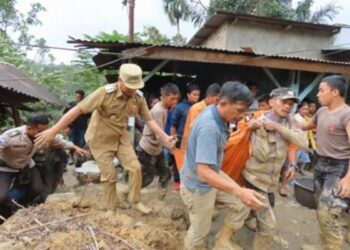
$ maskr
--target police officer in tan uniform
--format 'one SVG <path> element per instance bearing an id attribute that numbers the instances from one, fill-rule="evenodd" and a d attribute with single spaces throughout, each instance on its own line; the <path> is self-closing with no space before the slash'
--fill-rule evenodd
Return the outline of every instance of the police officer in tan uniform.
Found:
<path id="1" fill-rule="evenodd" d="M 116 156 L 125 170 L 129 172 L 129 186 L 128 201 L 138 210 L 143 213 L 149 213 L 150 209 L 144 206 L 140 201 L 140 195 L 142 179 L 141 172 L 141 167 L 131 143 L 130 135 L 127 129 L 128 125 L 128 117 L 133 114 L 134 107 L 137 107 L 139 113 L 147 125 L 155 134 L 159 135 L 164 145 L 171 149 L 175 143 L 171 137 L 165 134 L 152 118 L 147 107 L 146 101 L 142 93 L 139 89 L 144 87 L 144 83 L 142 79 L 142 70 L 138 65 L 132 64 L 124 64 L 120 66 L 118 82 L 100 87 L 62 117 L 58 123 L 48 130 L 38 135 L 36 142 L 40 145 L 49 141 L 63 128 L 67 126 L 76 119 L 79 115 L 92 112 L 92 116 L 85 137 L 90 149 L 100 168 L 101 172 L 101 181 L 103 184 L 103 189 L 104 199 L 108 210 L 115 210 L 117 198 L 116 193 L 116 171 L 112 160 Z"/>
<path id="2" fill-rule="evenodd" d="M 37 203 L 43 202 L 48 194 L 44 192 L 44 187 L 39 173 L 32 158 L 33 156 L 40 148 L 34 146 L 35 135 L 43 131 L 48 128 L 49 118 L 45 115 L 33 115 L 28 120 L 26 125 L 7 130 L 0 135 L 0 210 L 0 214 L 6 217 L 10 215 L 17 207 L 14 206 L 9 195 L 9 190 L 14 179 L 16 179 L 16 183 L 25 185 L 29 198 L 27 200 L 32 198 Z M 58 136 L 56 136 L 51 145 L 57 148 L 63 148 L 72 149 L 80 154 L 84 154 L 85 151 L 70 142 L 63 140 Z"/>

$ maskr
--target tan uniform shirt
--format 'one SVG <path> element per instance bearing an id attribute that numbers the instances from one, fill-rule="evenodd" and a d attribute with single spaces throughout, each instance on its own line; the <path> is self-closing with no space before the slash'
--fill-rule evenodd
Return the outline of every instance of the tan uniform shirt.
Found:
<path id="1" fill-rule="evenodd" d="M 84 114 L 92 112 L 92 116 L 87 130 L 85 136 L 87 143 L 91 146 L 108 150 L 115 150 L 118 148 L 119 140 L 123 133 L 127 133 L 128 117 L 133 114 L 133 108 L 136 107 L 140 115 L 146 122 L 152 119 L 145 100 L 141 91 L 137 91 L 133 96 L 129 97 L 123 95 L 118 83 L 114 83 L 103 86 L 99 88 L 76 105 L 81 109 Z M 130 140 L 129 142 L 123 142 L 130 144 Z"/>
<path id="2" fill-rule="evenodd" d="M 267 192 L 274 192 L 277 187 L 279 181 L 281 169 L 286 159 L 289 144 L 292 144 L 302 149 L 307 149 L 308 145 L 308 141 L 302 130 L 298 129 L 292 121 L 291 119 L 286 119 L 280 124 L 283 126 L 282 133 L 271 131 L 267 131 L 262 128 L 252 132 L 251 143 L 252 147 L 250 155 L 242 174 L 246 180 L 261 190 Z M 258 119 L 263 119 L 263 115 Z"/>
<path id="3" fill-rule="evenodd" d="M 27 166 L 32 167 L 35 165 L 32 156 L 40 149 L 34 146 L 34 144 L 28 136 L 26 132 L 26 125 L 8 130 L 0 135 L 0 159 L 5 162 L 7 166 L 0 165 L 0 171 L 13 172 L 17 172 Z M 53 147 L 68 148 L 73 148 L 73 143 L 63 140 L 61 136 L 57 135 L 52 145 Z"/>

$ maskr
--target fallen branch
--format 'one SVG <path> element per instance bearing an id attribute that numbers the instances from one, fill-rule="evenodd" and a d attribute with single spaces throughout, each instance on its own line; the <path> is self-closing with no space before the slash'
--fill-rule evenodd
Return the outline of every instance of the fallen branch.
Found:
<path id="1" fill-rule="evenodd" d="M 35 230 L 40 228 L 43 227 L 54 224 L 65 222 L 75 219 L 83 217 L 90 215 L 92 214 L 90 212 L 89 214 L 85 214 L 79 215 L 72 217 L 61 220 L 55 221 L 50 222 L 42 224 L 43 225 L 36 226 L 19 231 L 15 233 L 17 236 L 21 234 L 25 233 L 29 231 Z"/>
<path id="2" fill-rule="evenodd" d="M 98 232 L 102 234 L 106 235 L 115 239 L 118 241 L 122 242 L 123 243 L 132 250 L 133 250 L 137 249 L 133 247 L 128 241 L 124 239 L 119 236 L 115 235 L 102 231 L 99 230 Z"/>
<path id="3" fill-rule="evenodd" d="M 25 207 L 17 202 L 15 202 L 17 201 L 13 199 L 10 201 L 18 207 L 22 209 L 25 209 Z"/>
<path id="4" fill-rule="evenodd" d="M 0 215 L 0 219 L 5 222 L 7 219 Z"/>
<path id="5" fill-rule="evenodd" d="M 91 234 L 94 241 L 95 246 L 97 250 L 99 250 L 99 248 L 96 238 L 95 234 L 91 226 L 88 226 L 88 228 Z"/>
<path id="6" fill-rule="evenodd" d="M 41 222 L 36 218 L 34 218 L 34 221 L 41 226 L 45 227 L 45 228 L 47 231 L 51 231 L 48 227 Z"/>

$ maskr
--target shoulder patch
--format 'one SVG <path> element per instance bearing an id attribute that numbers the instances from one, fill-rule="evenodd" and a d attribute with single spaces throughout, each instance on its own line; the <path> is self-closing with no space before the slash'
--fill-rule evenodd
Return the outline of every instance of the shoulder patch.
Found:
<path id="1" fill-rule="evenodd" d="M 108 94 L 113 92 L 117 90 L 115 89 L 117 89 L 115 85 L 111 84 L 106 84 L 108 85 L 104 86 L 106 93 L 108 93 Z"/>
<path id="2" fill-rule="evenodd" d="M 142 97 L 143 97 L 143 92 L 139 90 L 136 90 L 136 94 Z"/>
<path id="3" fill-rule="evenodd" d="M 11 137 L 11 138 L 16 136 L 20 134 L 20 131 L 19 130 L 16 130 L 8 132 L 8 136 Z"/>
<path id="4" fill-rule="evenodd" d="M 0 139 L 0 145 L 6 145 L 6 143 L 5 139 L 1 138 Z"/>

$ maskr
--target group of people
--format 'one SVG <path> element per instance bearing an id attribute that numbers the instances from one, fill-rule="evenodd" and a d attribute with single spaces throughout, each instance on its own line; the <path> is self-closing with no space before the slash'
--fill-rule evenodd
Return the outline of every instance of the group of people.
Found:
<path id="1" fill-rule="evenodd" d="M 350 109 L 345 103 L 346 81 L 340 76 L 334 75 L 324 78 L 319 85 L 318 97 L 321 107 L 312 118 L 306 118 L 304 106 L 292 89 L 283 87 L 274 89 L 268 96 L 257 98 L 253 87 L 236 81 L 227 82 L 222 85 L 212 83 L 207 89 L 205 98 L 199 103 L 200 89 L 197 85 L 188 85 L 187 99 L 177 104 L 180 93 L 179 89 L 174 83 L 168 83 L 161 87 L 159 99 L 150 110 L 140 89 L 144 87 L 141 68 L 134 64 L 124 64 L 120 66 L 118 82 L 101 87 L 70 108 L 55 125 L 49 128 L 47 122 L 29 120 L 26 126 L 5 131 L 0 137 L 0 205 L 10 210 L 14 207 L 9 192 L 12 181 L 29 169 L 32 173 L 32 181 L 28 184 L 32 201 L 43 201 L 46 195 L 38 192 L 41 188 L 37 186 L 35 167 L 32 161 L 33 153 L 43 147 L 55 146 L 74 149 L 79 153 L 85 153 L 81 148 L 66 142 L 56 135 L 81 115 L 92 113 L 85 135 L 85 140 L 100 169 L 104 200 L 107 210 L 115 211 L 117 204 L 116 184 L 117 180 L 113 158 L 117 157 L 121 165 L 128 174 L 128 201 L 132 207 L 147 215 L 151 210 L 140 201 L 141 188 L 153 182 L 155 176 L 159 175 L 159 199 L 165 197 L 171 174 L 165 149 L 172 154 L 176 147 L 186 151 L 183 165 L 175 168 L 174 181 L 180 189 L 181 198 L 188 209 L 190 224 L 184 243 L 185 249 L 208 249 L 206 238 L 210 230 L 216 202 L 228 205 L 228 210 L 223 225 L 217 236 L 213 249 L 242 249 L 230 239 L 244 224 L 251 216 L 257 220 L 256 232 L 253 244 L 254 249 L 272 249 L 273 238 L 276 233 L 276 218 L 273 211 L 275 195 L 282 174 L 282 182 L 294 178 L 298 160 L 297 154 L 308 154 L 310 141 L 305 131 L 316 131 L 317 142 L 315 171 L 315 195 L 318 203 L 317 216 L 321 231 L 322 246 L 304 246 L 304 249 L 340 249 L 343 241 L 341 227 L 341 213 L 350 207 L 350 173 L 348 169 L 350 153 Z M 250 118 L 248 123 L 250 134 L 250 154 L 241 175 L 245 184 L 241 185 L 221 170 L 225 152 L 225 146 L 230 135 L 230 124 L 240 124 L 248 114 Z M 128 130 L 129 118 L 137 115 L 144 123 L 140 140 L 135 149 Z M 303 119 L 294 118 L 291 114 L 295 103 L 299 103 L 298 112 Z M 180 173 L 176 174 L 176 169 L 181 169 Z M 240 125 L 233 128 L 240 129 Z M 258 108 L 261 112 L 255 113 Z"/>

